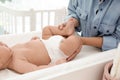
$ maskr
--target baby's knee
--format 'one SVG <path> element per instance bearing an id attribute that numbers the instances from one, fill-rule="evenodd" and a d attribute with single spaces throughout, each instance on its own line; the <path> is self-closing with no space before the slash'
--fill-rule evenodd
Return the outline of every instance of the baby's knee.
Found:
<path id="1" fill-rule="evenodd" d="M 75 35 L 70 36 L 68 37 L 71 38 L 72 41 L 78 42 L 79 41 L 79 37 Z"/>
<path id="2" fill-rule="evenodd" d="M 71 36 L 70 36 L 72 41 L 73 41 L 76 46 L 77 47 L 78 47 L 82 46 L 82 42 L 79 36 L 73 35 Z"/>

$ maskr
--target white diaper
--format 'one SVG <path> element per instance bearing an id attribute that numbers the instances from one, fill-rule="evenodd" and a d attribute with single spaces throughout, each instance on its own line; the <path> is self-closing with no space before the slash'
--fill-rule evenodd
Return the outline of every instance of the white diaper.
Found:
<path id="1" fill-rule="evenodd" d="M 51 63 L 57 62 L 55 61 L 61 58 L 67 57 L 59 48 L 60 43 L 64 38 L 62 36 L 56 35 L 57 36 L 53 36 L 46 40 L 42 40 L 46 48 L 51 59 Z"/>

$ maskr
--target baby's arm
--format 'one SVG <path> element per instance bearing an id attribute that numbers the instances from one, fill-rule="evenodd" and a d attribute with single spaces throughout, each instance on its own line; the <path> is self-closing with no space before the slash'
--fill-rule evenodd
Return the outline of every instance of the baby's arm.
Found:
<path id="1" fill-rule="evenodd" d="M 42 33 L 42 37 L 43 39 L 47 39 L 51 37 L 51 36 L 58 35 L 62 35 L 63 36 L 64 35 L 64 31 L 59 29 L 57 28 L 59 27 L 52 26 L 48 26 L 44 28 Z"/>
<path id="2" fill-rule="evenodd" d="M 50 67 L 55 65 L 56 64 L 46 65 L 42 65 L 38 66 L 28 62 L 29 61 L 19 60 L 21 59 L 17 59 L 14 61 L 14 65 L 12 69 L 17 72 L 20 73 L 25 73 L 33 71 L 42 69 Z"/>
<path id="3" fill-rule="evenodd" d="M 74 28 L 70 28 L 69 30 L 65 29 L 60 30 L 57 26 L 48 26 L 44 27 L 44 28 L 42 32 L 42 37 L 43 39 L 47 39 L 52 36 L 55 35 L 57 35 L 66 36 L 64 37 L 72 35 L 74 32 Z M 72 24 L 67 24 L 66 26 L 70 26 Z M 68 27 L 64 27 L 66 28 Z"/>

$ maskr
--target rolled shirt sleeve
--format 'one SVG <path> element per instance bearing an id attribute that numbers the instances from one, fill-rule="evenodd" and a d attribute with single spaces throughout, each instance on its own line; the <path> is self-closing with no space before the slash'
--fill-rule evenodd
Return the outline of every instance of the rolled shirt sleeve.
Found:
<path id="1" fill-rule="evenodd" d="M 104 51 L 109 50 L 114 48 L 118 48 L 117 47 L 120 42 L 120 20 L 119 18 L 118 24 L 115 31 L 112 35 L 113 36 L 103 36 L 103 41 L 102 50 Z"/>
<path id="2" fill-rule="evenodd" d="M 103 40 L 102 51 L 110 50 L 111 49 L 117 48 L 119 41 L 115 38 L 112 36 L 103 36 Z"/>

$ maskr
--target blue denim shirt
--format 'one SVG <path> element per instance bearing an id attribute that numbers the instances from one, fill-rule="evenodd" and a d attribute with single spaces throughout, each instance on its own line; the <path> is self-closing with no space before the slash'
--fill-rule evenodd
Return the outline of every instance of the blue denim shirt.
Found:
<path id="1" fill-rule="evenodd" d="M 102 50 L 107 50 L 112 49 L 117 47 L 119 42 L 120 42 L 120 0 L 102 0 L 100 3 L 100 0 L 70 0 L 68 7 L 68 14 L 66 18 L 67 19 L 71 18 L 69 17 L 73 17 L 76 18 L 79 22 L 80 24 L 81 25 L 76 28 L 77 31 L 81 31 L 82 35 L 80 36 L 88 37 L 99 36 L 103 37 L 103 41 Z"/>

